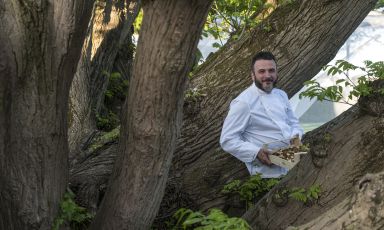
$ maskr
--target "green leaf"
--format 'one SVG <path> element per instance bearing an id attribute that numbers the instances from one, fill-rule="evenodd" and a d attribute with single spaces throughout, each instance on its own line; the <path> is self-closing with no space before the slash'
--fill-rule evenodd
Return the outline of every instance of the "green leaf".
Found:
<path id="1" fill-rule="evenodd" d="M 193 224 L 201 222 L 201 221 L 205 219 L 202 217 L 196 217 L 192 218 L 188 217 L 188 219 L 183 222 L 183 224 L 184 226 L 193 225 Z"/>
<path id="2" fill-rule="evenodd" d="M 186 217 L 193 212 L 191 211 L 193 210 L 182 208 L 175 212 L 176 213 L 172 216 L 175 218 L 177 218 L 176 226 L 180 226 L 182 223 L 185 217 Z"/>
<path id="3" fill-rule="evenodd" d="M 221 48 L 222 46 L 222 45 L 216 42 L 212 44 L 212 47 L 217 48 Z"/>
<path id="4" fill-rule="evenodd" d="M 305 86 L 311 85 L 312 84 L 316 84 L 317 82 L 313 80 L 308 80 L 310 81 L 306 81 L 302 84 Z"/>

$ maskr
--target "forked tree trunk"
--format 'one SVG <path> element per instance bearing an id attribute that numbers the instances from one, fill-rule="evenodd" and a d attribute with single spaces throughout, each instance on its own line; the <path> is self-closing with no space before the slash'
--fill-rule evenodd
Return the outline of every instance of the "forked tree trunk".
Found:
<path id="1" fill-rule="evenodd" d="M 6 1 L 0 0 L 0 64 L 0 198 L 0 229 L 50 229 L 53 221 L 59 209 L 59 203 L 67 186 L 68 180 L 67 113 L 67 101 L 71 82 L 80 53 L 86 28 L 91 14 L 92 2 L 87 0 L 75 1 L 66 0 L 60 1 Z"/>
<path id="2" fill-rule="evenodd" d="M 317 1 L 296 1 L 289 5 L 282 6 L 273 13 L 268 20 L 252 30 L 252 34 L 245 34 L 242 39 L 226 45 L 223 50 L 215 54 L 204 63 L 197 72 L 191 84 L 208 95 L 204 97 L 196 97 L 197 102 L 187 102 L 184 111 L 184 122 L 182 130 L 182 136 L 179 138 L 167 187 L 166 197 L 164 198 L 158 218 L 159 223 L 179 208 L 187 206 L 205 210 L 214 207 L 222 208 L 227 211 L 236 205 L 231 198 L 225 197 L 220 192 L 224 185 L 234 178 L 247 178 L 248 173 L 242 163 L 221 150 L 218 143 L 221 126 L 228 109 L 229 101 L 250 84 L 250 60 L 252 55 L 263 48 L 273 51 L 278 58 L 280 85 L 291 96 L 300 89 L 303 82 L 311 78 L 319 71 L 321 67 L 333 58 L 337 51 L 372 8 L 376 1 Z M 79 189 L 84 196 L 78 198 L 87 204 L 95 205 L 100 192 L 94 188 L 105 188 L 105 182 L 109 174 L 115 151 L 112 144 L 112 149 L 107 152 L 100 148 L 97 153 L 74 167 L 71 174 L 72 185 Z M 92 166 L 101 167 L 96 173 Z M 109 148 L 110 143 L 104 147 Z M 96 174 L 97 180 L 93 179 Z"/>
<path id="3" fill-rule="evenodd" d="M 126 112 L 122 120 L 122 128 L 119 147 L 119 154 L 106 195 L 91 227 L 93 229 L 149 229 L 159 207 L 163 194 L 173 153 L 181 124 L 184 89 L 187 75 L 191 68 L 197 44 L 211 1 L 203 0 L 165 0 L 161 1 L 143 1 L 144 18 L 142 24 L 133 71 L 133 76 L 129 88 L 129 94 L 125 106 Z"/>

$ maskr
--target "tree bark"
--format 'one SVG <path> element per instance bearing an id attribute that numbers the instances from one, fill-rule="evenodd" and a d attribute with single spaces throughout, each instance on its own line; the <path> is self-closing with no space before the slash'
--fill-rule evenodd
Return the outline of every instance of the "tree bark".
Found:
<path id="1" fill-rule="evenodd" d="M 320 215 L 315 219 L 303 225 L 289 228 L 287 229 L 314 229 L 312 230 L 321 229 L 383 229 L 384 225 L 383 221 L 384 217 L 383 209 L 384 207 L 384 202 L 382 202 L 382 194 L 384 194 L 384 172 L 374 174 L 368 174 L 361 178 L 361 180 L 349 191 L 353 191 L 353 194 L 347 197 L 335 206 Z"/>
<path id="2" fill-rule="evenodd" d="M 197 71 L 191 83 L 190 88 L 197 87 L 205 97 L 198 96 L 194 100 L 185 102 L 182 135 L 178 140 L 166 191 L 157 219 L 160 223 L 180 207 L 191 207 L 204 210 L 214 207 L 218 207 L 238 215 L 245 209 L 239 211 L 237 202 L 221 194 L 221 190 L 225 184 L 234 179 L 246 178 L 248 174 L 243 164 L 230 155 L 222 151 L 218 143 L 222 123 L 227 112 L 229 102 L 251 83 L 250 72 L 250 60 L 252 55 L 261 49 L 270 50 L 275 53 L 278 59 L 280 86 L 291 96 L 299 90 L 304 81 L 310 79 L 319 71 L 322 66 L 331 60 L 344 42 L 368 13 L 376 1 L 318 1 L 298 1 L 291 4 L 282 6 L 273 13 L 268 20 L 255 28 L 251 34 L 247 34 L 240 40 L 229 43 L 220 51 L 209 58 Z M 108 177 L 108 170 L 104 170 L 99 176 L 100 180 L 84 180 L 78 178 L 92 178 L 92 165 L 100 166 L 100 162 L 106 161 L 108 165 L 114 157 L 101 154 L 96 154 L 79 164 L 74 166 L 71 176 L 74 185 L 82 190 L 87 197 L 79 197 L 80 200 L 89 200 L 92 196 L 96 197 L 100 195 L 99 190 L 91 189 L 102 184 L 102 188 L 107 186 L 101 182 Z M 267 30 L 269 24 L 272 30 Z"/>
<path id="3" fill-rule="evenodd" d="M 384 152 L 384 116 L 384 96 L 378 94 L 374 96 L 361 98 L 356 106 L 341 115 L 336 119 L 305 135 L 304 142 L 310 144 L 310 154 L 303 157 L 297 166 L 266 196 L 256 204 L 255 208 L 248 211 L 243 217 L 256 229 L 283 229 L 289 226 L 296 226 L 303 225 L 312 229 L 341 228 L 343 222 L 351 224 L 344 217 L 343 221 L 338 220 L 350 210 L 355 201 L 351 196 L 357 185 L 362 189 L 361 180 L 365 174 L 383 172 Z M 306 205 L 290 198 L 284 207 L 274 202 L 273 197 L 277 190 L 284 188 L 307 188 L 315 184 L 320 185 L 322 191 L 318 201 Z M 371 224 L 379 224 L 368 229 L 378 229 L 383 226 L 379 213 L 375 212 Z M 367 207 L 360 207 L 360 211 L 371 212 Z M 325 218 L 317 223 L 312 222 L 319 217 Z M 378 200 L 376 208 L 383 205 L 382 201 Z M 381 87 L 384 86 L 384 81 L 381 81 Z M 358 213 L 351 213 L 351 217 L 356 214 Z M 370 224 L 366 222 L 359 225 Z M 374 199 L 375 194 L 370 198 Z"/>
<path id="4" fill-rule="evenodd" d="M 191 67 L 199 36 L 207 14 L 211 1 L 201 0 L 184 0 L 180 1 L 143 1 L 144 18 L 142 24 L 134 65 L 132 80 L 130 84 L 128 98 L 125 105 L 126 113 L 122 120 L 122 127 L 119 150 L 120 154 L 111 178 L 111 182 L 99 211 L 91 228 L 96 229 L 148 229 L 154 219 L 162 199 L 177 136 L 180 127 L 184 87 L 187 75 Z"/>
<path id="5" fill-rule="evenodd" d="M 221 129 L 230 101 L 251 84 L 250 71 L 250 59 L 257 51 L 268 50 L 276 55 L 278 66 L 279 86 L 291 96 L 301 88 L 304 81 L 311 79 L 323 66 L 333 59 L 338 50 L 349 36 L 374 6 L 376 1 L 349 1 L 345 0 L 335 1 L 308 1 L 304 0 L 294 2 L 276 9 L 268 18 L 240 40 L 229 43 L 201 66 L 196 72 L 191 82 L 192 87 L 196 87 L 205 95 L 194 106 L 201 109 L 192 113 L 191 115 L 185 114 L 183 128 L 177 145 L 169 179 L 173 184 L 178 183 L 189 198 L 195 202 L 195 206 L 202 210 L 206 210 L 213 207 L 219 207 L 226 211 L 235 205 L 231 200 L 220 193 L 223 185 L 236 178 L 244 178 L 248 175 L 243 164 L 229 154 L 222 151 L 219 145 L 219 137 Z"/>
<path id="6" fill-rule="evenodd" d="M 104 95 L 108 82 L 108 76 L 112 71 L 115 62 L 119 61 L 118 50 L 126 51 L 127 41 L 132 36 L 131 27 L 139 11 L 141 4 L 141 0 L 133 1 L 109 0 L 104 2 L 97 2 L 93 11 L 93 15 L 83 47 L 81 56 L 75 76 L 73 80 L 70 92 L 69 113 L 69 142 L 71 158 L 79 151 L 80 145 L 96 128 L 96 116 L 99 112 L 104 100 Z M 121 72 L 120 74 L 129 79 L 130 72 Z M 123 64 L 129 65 L 129 60 Z"/>
<path id="7" fill-rule="evenodd" d="M 92 7 L 92 1 L 72 1 L 67 0 L 54 2 L 46 1 L 0 1 L 0 48 L 1 52 L 0 61 L 0 92 L 1 96 L 0 113 L 0 205 L 0 229 L 50 229 L 53 221 L 59 209 L 59 203 L 67 186 L 68 178 L 67 117 L 67 103 L 69 88 L 80 53 L 85 31 L 90 15 Z"/>

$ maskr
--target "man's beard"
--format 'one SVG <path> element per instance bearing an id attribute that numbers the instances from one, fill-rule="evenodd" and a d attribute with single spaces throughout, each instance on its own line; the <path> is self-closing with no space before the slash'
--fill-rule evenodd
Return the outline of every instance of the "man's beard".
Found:
<path id="1" fill-rule="evenodd" d="M 254 80 L 254 82 L 256 86 L 257 87 L 262 90 L 266 92 L 266 93 L 270 93 L 275 86 L 277 82 L 277 77 L 275 81 L 273 81 L 273 78 L 268 78 L 263 81 L 264 82 L 272 82 L 272 86 L 270 87 L 263 87 L 263 86 L 262 82 L 257 79 Z"/>

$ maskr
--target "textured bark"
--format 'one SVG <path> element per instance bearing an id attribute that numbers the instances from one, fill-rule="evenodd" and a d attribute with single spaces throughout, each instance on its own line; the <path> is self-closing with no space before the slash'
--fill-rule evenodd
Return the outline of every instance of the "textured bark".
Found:
<path id="1" fill-rule="evenodd" d="M 363 97 L 357 105 L 336 119 L 311 132 L 304 136 L 304 142 L 310 143 L 310 155 L 306 155 L 292 171 L 282 180 L 280 184 L 259 202 L 254 209 L 249 210 L 243 217 L 256 229 L 283 229 L 289 226 L 305 225 L 311 229 L 341 229 L 344 223 L 354 225 L 344 217 L 338 221 L 344 214 L 356 217 L 357 213 L 346 214 L 355 202 L 351 193 L 366 174 L 371 173 L 377 173 L 383 171 L 384 153 L 384 117 L 368 115 L 366 108 L 373 108 L 378 104 L 384 105 L 384 96 L 376 96 L 369 99 Z M 275 202 L 273 196 L 278 189 L 295 187 L 308 188 L 314 184 L 320 185 L 322 191 L 318 201 L 306 205 L 290 198 L 283 208 Z M 373 216 L 372 222 L 360 223 L 361 226 L 377 223 L 368 229 L 380 229 L 384 223 L 376 211 Z M 360 207 L 361 215 L 371 211 L 368 203 L 365 207 Z M 371 199 L 379 198 L 383 193 L 371 194 Z M 323 217 L 323 221 L 313 222 L 319 217 Z M 380 114 L 384 114 L 384 107 L 380 107 Z M 378 200 L 377 206 L 383 206 L 382 201 Z"/>
<path id="2" fill-rule="evenodd" d="M 95 5 L 91 22 L 89 26 L 87 36 L 83 46 L 81 56 L 75 76 L 73 80 L 70 92 L 69 112 L 69 144 L 72 157 L 75 151 L 78 152 L 81 144 L 85 138 L 95 131 L 96 127 L 96 117 L 103 103 L 105 90 L 108 84 L 108 75 L 113 71 L 114 63 L 117 65 L 115 70 L 121 71 L 121 75 L 128 79 L 131 73 L 121 68 L 121 59 L 128 68 L 133 57 L 121 58 L 125 55 L 118 55 L 119 51 L 124 52 L 132 45 L 127 43 L 132 35 L 131 28 L 134 20 L 139 12 L 141 1 L 107 0 L 109 1 L 98 1 Z M 130 50 L 127 54 L 132 53 Z"/>
<path id="3" fill-rule="evenodd" d="M 212 56 L 200 67 L 191 83 L 191 87 L 196 87 L 208 96 L 198 97 L 196 101 L 185 102 L 184 109 L 184 122 L 182 130 L 182 136 L 179 138 L 165 197 L 157 220 L 161 222 L 180 207 L 193 207 L 197 209 L 208 209 L 214 207 L 218 207 L 237 215 L 244 209 L 237 209 L 238 203 L 220 193 L 224 185 L 234 178 L 238 179 L 247 177 L 248 173 L 242 163 L 221 150 L 218 143 L 222 123 L 227 112 L 229 101 L 250 84 L 249 68 L 251 56 L 262 48 L 272 50 L 278 58 L 280 81 L 282 88 L 292 95 L 298 90 L 304 81 L 313 77 L 323 65 L 333 58 L 339 48 L 358 25 L 373 6 L 375 1 L 298 1 L 290 5 L 282 6 L 273 13 L 268 21 L 254 29 L 251 35 L 245 34 L 243 39 L 231 43 L 225 46 L 223 50 Z M 94 154 L 88 159 L 75 166 L 71 177 L 77 188 L 82 190 L 85 196 L 78 199 L 87 202 L 99 196 L 100 191 L 92 189 L 102 184 L 102 189 L 107 186 L 102 182 L 92 179 L 92 165 L 99 165 L 107 155 Z M 99 174 L 101 181 L 105 181 L 108 176 L 108 169 Z M 267 24 L 273 27 L 269 32 L 264 29 Z M 85 179 L 78 180 L 80 176 Z M 92 200 L 93 207 L 96 202 Z"/>
<path id="4" fill-rule="evenodd" d="M 195 107 L 201 108 L 199 112 L 193 111 L 192 115 L 185 114 L 184 123 L 174 156 L 170 177 L 172 184 L 177 183 L 181 184 L 182 190 L 195 202 L 195 206 L 202 210 L 218 206 L 226 211 L 235 205 L 230 199 L 223 196 L 220 192 L 224 184 L 235 178 L 244 178 L 247 174 L 244 165 L 229 154 L 222 151 L 219 145 L 219 136 L 221 131 L 222 123 L 227 112 L 230 101 L 251 84 L 250 71 L 250 61 L 253 54 L 261 50 L 271 50 L 277 58 L 279 74 L 279 86 L 291 96 L 301 88 L 304 81 L 311 79 L 325 64 L 332 60 L 340 47 L 373 7 L 376 1 L 341 0 L 337 1 L 324 1 L 320 0 L 310 1 L 296 1 L 276 9 L 269 18 L 240 40 L 228 44 L 199 68 L 191 82 L 192 87 L 196 87 L 206 96 L 201 98 Z"/>
<path id="5" fill-rule="evenodd" d="M 77 158 L 81 160 L 77 160 L 72 166 L 70 172 L 70 188 L 76 195 L 76 201 L 80 206 L 85 207 L 93 214 L 95 214 L 105 193 L 107 187 L 107 183 L 112 171 L 113 166 L 117 155 L 117 139 L 104 138 L 108 134 L 96 133 L 90 138 L 89 142 L 83 144 L 84 149 Z"/>
<path id="6" fill-rule="evenodd" d="M 163 194 L 173 153 L 181 124 L 184 87 L 187 75 L 191 68 L 197 44 L 211 1 L 201 0 L 192 0 L 147 1 L 143 2 L 144 18 L 142 24 L 133 71 L 133 77 L 130 84 L 128 97 L 125 106 L 126 111 L 122 121 L 122 128 L 119 149 L 120 154 L 117 160 L 106 195 L 91 227 L 93 229 L 149 229 L 159 207 Z"/>
<path id="7" fill-rule="evenodd" d="M 68 175 L 67 118 L 67 102 L 70 85 L 80 53 L 85 31 L 90 15 L 92 7 L 92 1 L 66 1 L 0 1 L 0 47 L 1 52 L 0 61 L 0 92 L 1 96 L 0 113 L 0 205 L 0 229 L 50 229 L 53 220 L 58 212 L 60 200 L 67 186 Z"/>
<path id="8" fill-rule="evenodd" d="M 321 229 L 365 229 L 369 230 L 374 229 L 384 229 L 384 204 L 383 200 L 384 188 L 384 173 L 382 172 L 377 174 L 367 174 L 349 191 L 353 191 L 353 195 L 347 197 L 341 202 L 329 210 L 310 222 L 300 226 L 288 228 L 289 229 L 314 229 L 312 230 Z"/>

